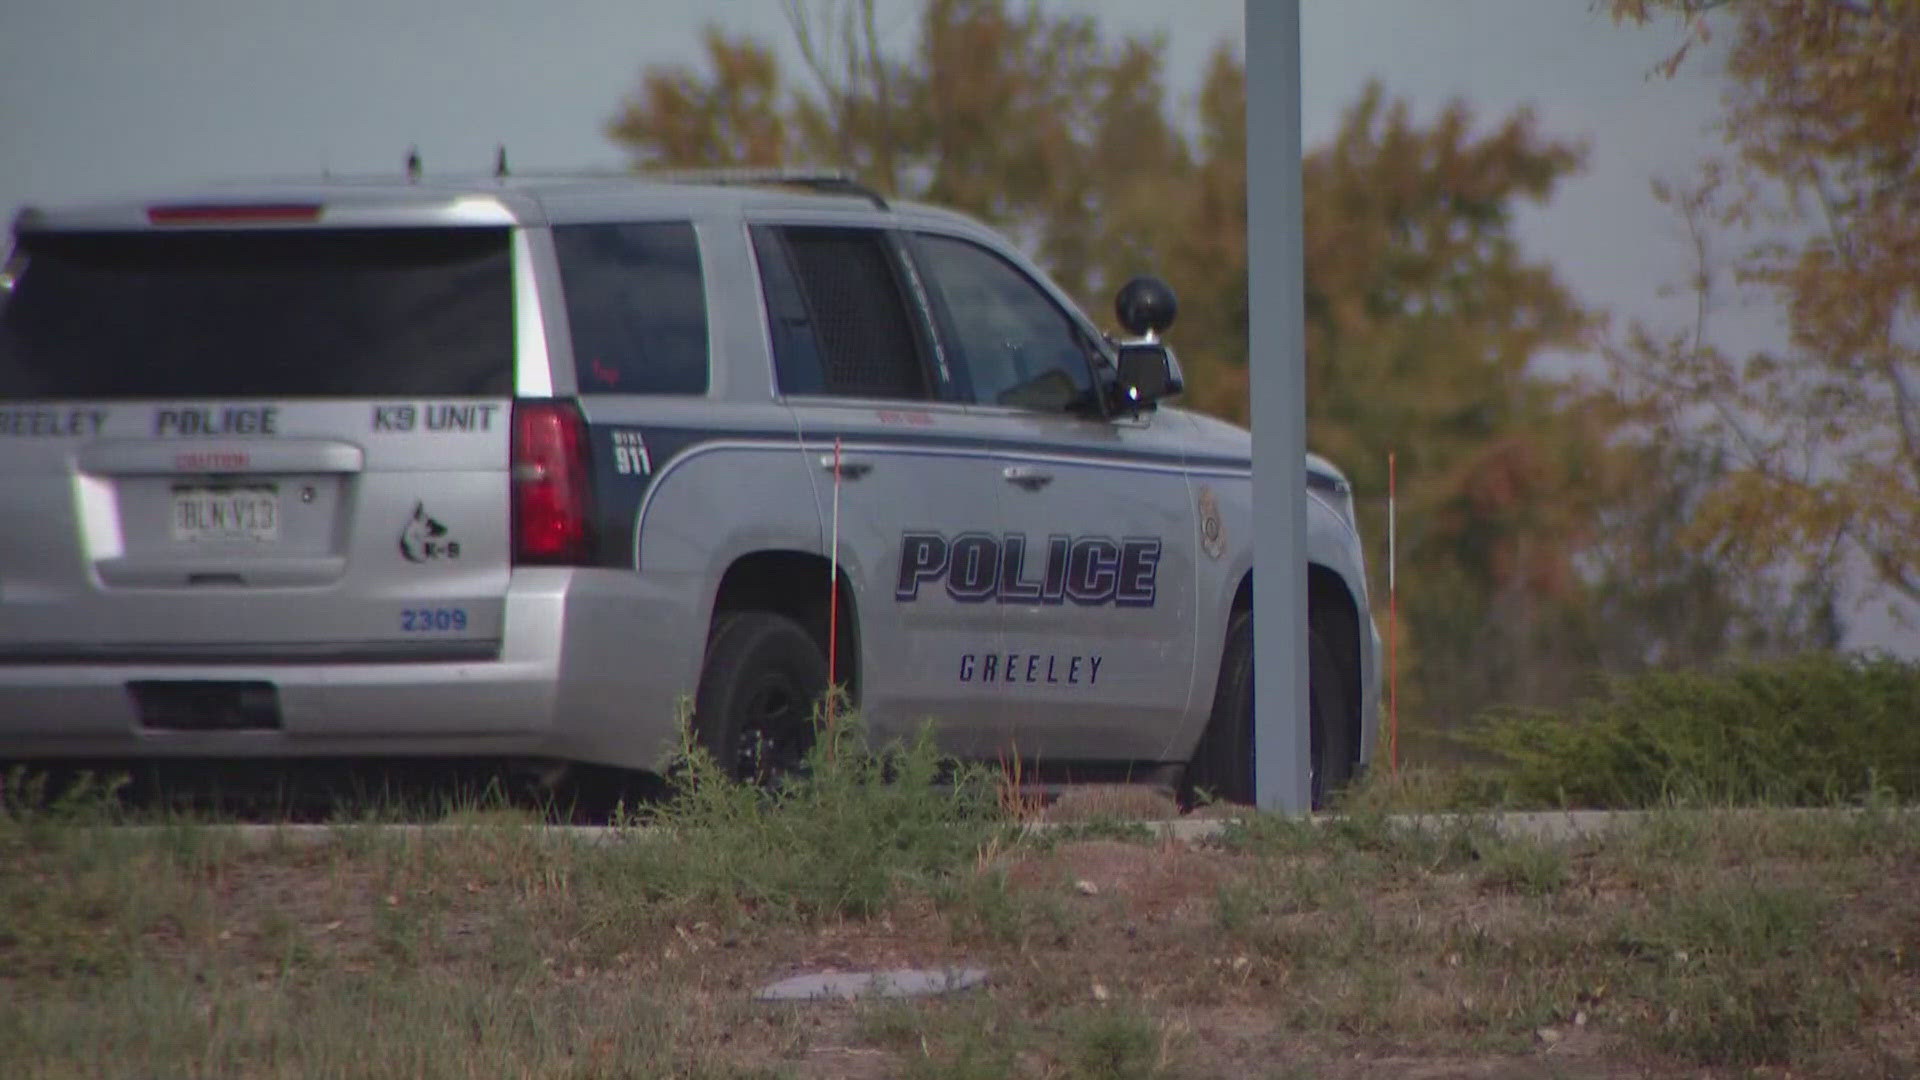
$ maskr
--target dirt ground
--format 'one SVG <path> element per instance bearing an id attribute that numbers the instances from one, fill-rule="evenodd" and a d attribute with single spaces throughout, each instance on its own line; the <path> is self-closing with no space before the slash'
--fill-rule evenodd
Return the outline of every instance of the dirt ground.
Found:
<path id="1" fill-rule="evenodd" d="M 1509 840 L 1472 825 L 1422 833 L 1375 820 L 1312 828 L 1256 822 L 1209 843 L 1167 842 L 1098 815 L 1079 828 L 1039 838 L 996 835 L 948 873 L 900 882 L 885 904 L 862 916 L 808 909 L 740 887 L 733 901 L 640 888 L 631 844 L 580 845 L 511 824 L 398 836 L 351 828 L 327 844 L 243 846 L 191 827 L 132 836 L 48 825 L 0 831 L 0 1076 L 302 1076 L 1295 1077 L 1911 1077 L 1920 1072 L 1920 831 L 1909 822 L 1677 819 L 1567 846 Z M 787 975 L 949 965 L 986 967 L 984 987 L 936 999 L 766 1004 L 754 992 Z"/>

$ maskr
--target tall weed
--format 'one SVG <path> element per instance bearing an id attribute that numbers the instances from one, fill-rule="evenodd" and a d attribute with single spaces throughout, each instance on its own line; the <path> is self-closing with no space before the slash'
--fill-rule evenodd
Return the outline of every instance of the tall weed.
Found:
<path id="1" fill-rule="evenodd" d="M 735 781 L 689 738 L 670 799 L 642 810 L 634 820 L 652 828 L 634 839 L 623 862 L 638 889 L 653 899 L 736 902 L 754 910 L 785 911 L 805 917 L 866 916 L 887 905 L 904 883 L 931 884 L 973 869 L 977 853 L 1004 822 L 992 778 L 982 770 L 956 768 L 940 755 L 926 726 L 910 741 L 870 749 L 855 718 L 843 717 L 822 728 L 799 773 L 770 790 Z"/>

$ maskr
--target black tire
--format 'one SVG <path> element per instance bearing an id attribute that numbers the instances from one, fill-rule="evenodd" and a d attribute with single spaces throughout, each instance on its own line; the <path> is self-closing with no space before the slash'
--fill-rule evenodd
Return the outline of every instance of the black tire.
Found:
<path id="1" fill-rule="evenodd" d="M 1182 785 L 1182 800 L 1189 804 L 1206 797 L 1230 803 L 1251 804 L 1254 800 L 1252 719 L 1254 683 L 1251 612 L 1241 611 L 1232 616 L 1223 646 L 1220 673 L 1209 721 L 1188 765 Z"/>
<path id="2" fill-rule="evenodd" d="M 1251 804 L 1255 801 L 1253 722 L 1254 701 L 1253 622 L 1249 610 L 1232 616 L 1223 648 L 1220 675 L 1208 725 L 1190 760 L 1183 784 L 1183 798 L 1189 803 L 1204 795 L 1230 803 Z M 1329 648 L 1317 633 L 1309 629 L 1309 693 L 1311 758 L 1311 801 L 1314 809 L 1324 808 L 1330 795 L 1339 791 L 1351 780 L 1355 756 L 1343 684 Z"/>
<path id="3" fill-rule="evenodd" d="M 1323 809 L 1332 797 L 1344 790 L 1353 778 L 1358 755 L 1347 692 L 1347 684 L 1333 658 L 1333 652 L 1318 632 L 1309 631 L 1310 667 L 1309 695 L 1312 720 L 1312 752 L 1314 763 L 1312 782 L 1313 809 Z"/>
<path id="4" fill-rule="evenodd" d="M 701 745 L 737 779 L 765 786 L 799 769 L 813 741 L 815 713 L 828 688 L 827 661 L 812 636 L 796 621 L 770 612 L 746 611 L 724 615 L 711 637 L 695 702 L 694 727 Z"/>

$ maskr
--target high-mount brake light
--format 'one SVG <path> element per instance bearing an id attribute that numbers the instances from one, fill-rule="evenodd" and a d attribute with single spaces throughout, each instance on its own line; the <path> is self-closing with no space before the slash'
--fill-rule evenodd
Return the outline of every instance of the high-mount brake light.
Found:
<path id="1" fill-rule="evenodd" d="M 511 469 L 514 563 L 530 565 L 584 565 L 592 558 L 592 502 L 586 425 L 575 403 L 550 399 L 525 399 L 514 402 L 511 431 Z"/>
<path id="2" fill-rule="evenodd" d="M 155 225 L 205 225 L 274 223 L 283 222 L 311 223 L 319 220 L 322 207 L 318 204 L 186 204 L 150 206 L 147 211 L 148 222 Z"/>

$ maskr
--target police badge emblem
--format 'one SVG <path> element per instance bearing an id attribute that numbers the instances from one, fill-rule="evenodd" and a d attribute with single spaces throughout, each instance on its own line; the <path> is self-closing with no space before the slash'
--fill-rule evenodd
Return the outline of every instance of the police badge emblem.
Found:
<path id="1" fill-rule="evenodd" d="M 1210 486 L 1201 485 L 1198 497 L 1199 527 L 1202 548 L 1209 557 L 1217 560 L 1223 554 L 1225 545 L 1224 529 L 1216 496 Z"/>

